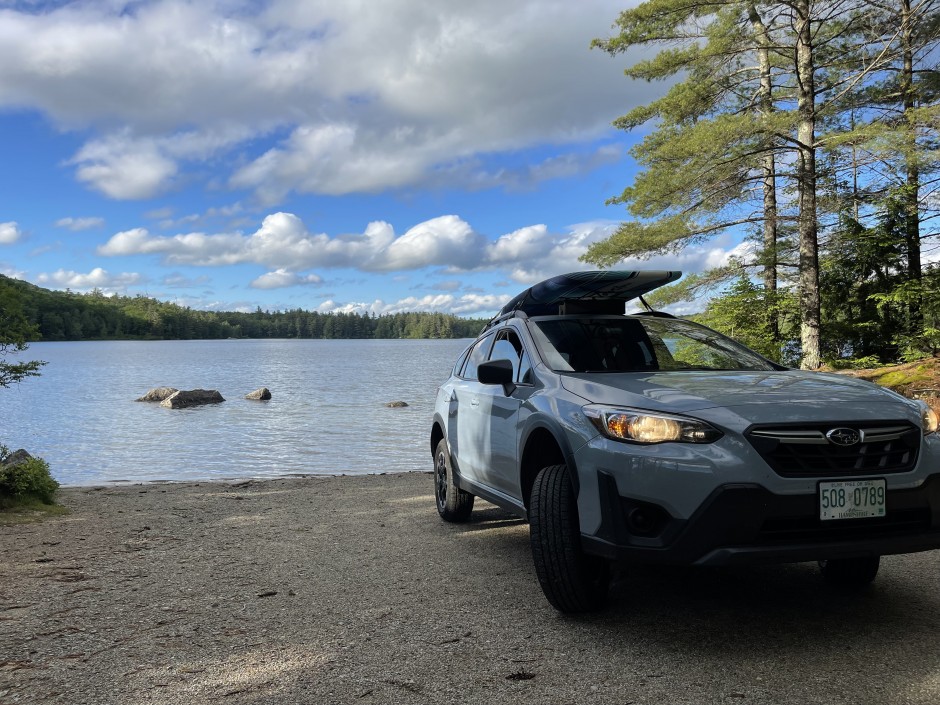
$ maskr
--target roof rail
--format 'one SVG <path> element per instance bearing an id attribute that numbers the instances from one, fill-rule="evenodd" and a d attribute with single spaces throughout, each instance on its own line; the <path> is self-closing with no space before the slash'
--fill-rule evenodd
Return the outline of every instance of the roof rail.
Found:
<path id="1" fill-rule="evenodd" d="M 506 320 L 517 317 L 523 319 L 527 319 L 528 317 L 524 311 L 515 309 L 504 313 L 500 313 L 489 321 L 481 330 L 480 334 L 494 327 L 500 323 Z"/>

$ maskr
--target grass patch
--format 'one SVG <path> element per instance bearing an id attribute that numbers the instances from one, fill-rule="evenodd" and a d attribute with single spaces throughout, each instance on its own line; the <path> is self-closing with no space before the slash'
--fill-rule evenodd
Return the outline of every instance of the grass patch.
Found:
<path id="1" fill-rule="evenodd" d="M 35 500 L 24 500 L 17 504 L 8 506 L 0 500 L 0 526 L 7 526 L 34 523 L 42 520 L 66 515 L 70 513 L 69 508 L 56 504 L 48 504 Z"/>

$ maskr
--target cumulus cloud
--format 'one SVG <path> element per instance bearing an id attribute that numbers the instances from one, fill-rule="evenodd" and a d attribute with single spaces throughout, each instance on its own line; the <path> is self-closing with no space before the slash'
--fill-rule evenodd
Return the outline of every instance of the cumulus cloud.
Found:
<path id="1" fill-rule="evenodd" d="M 100 227 L 104 225 L 104 219 L 100 217 L 82 217 L 78 218 L 68 217 L 59 219 L 55 223 L 56 226 L 74 231 L 81 231 Z"/>
<path id="2" fill-rule="evenodd" d="M 126 128 L 87 142 L 67 164 L 76 166 L 76 178 L 103 194 L 117 200 L 130 200 L 151 198 L 171 188 L 179 173 L 181 161 L 202 161 L 234 145 L 253 134 L 249 127 L 228 127 L 226 128 L 176 132 L 160 136 L 139 136 Z"/>
<path id="3" fill-rule="evenodd" d="M 112 274 L 101 268 L 95 268 L 87 273 L 81 273 L 69 270 L 60 269 L 52 273 L 42 273 L 36 276 L 36 282 L 41 285 L 57 288 L 67 288 L 82 291 L 96 288 L 106 292 L 120 292 L 142 281 L 142 276 L 137 273 L 130 273 Z"/>
<path id="4" fill-rule="evenodd" d="M 166 263 L 213 266 L 243 263 L 252 263 L 292 272 L 319 267 L 339 267 L 375 271 L 411 270 L 436 265 L 468 269 L 480 265 L 486 240 L 458 216 L 443 216 L 419 223 L 397 239 L 392 225 L 379 221 L 370 223 L 363 233 L 335 236 L 310 233 L 297 215 L 280 212 L 265 217 L 260 228 L 251 235 L 191 233 L 157 237 L 143 227 L 119 232 L 98 248 L 98 253 L 107 256 L 150 254 L 160 255 Z"/>
<path id="5" fill-rule="evenodd" d="M 474 232 L 468 223 L 456 216 L 451 215 L 437 218 L 422 223 L 412 228 L 399 238 L 391 242 L 387 247 L 378 268 L 392 271 L 416 269 L 432 265 L 443 265 L 460 269 L 472 269 L 481 262 L 481 253 L 487 241 L 485 237 Z"/>
<path id="6" fill-rule="evenodd" d="M 0 106 L 39 111 L 62 128 L 89 130 L 92 136 L 71 161 L 81 182 L 115 199 L 149 198 L 175 186 L 196 162 L 245 147 L 247 160 L 230 176 L 233 187 L 254 189 L 261 200 L 272 204 L 292 190 L 326 194 L 369 192 L 417 184 L 477 157 L 546 144 L 578 144 L 608 132 L 611 120 L 663 89 L 655 84 L 637 84 L 628 91 L 622 62 L 587 48 L 591 38 L 606 35 L 624 0 L 597 0 L 589 11 L 567 0 L 523 0 L 519 2 L 428 3 L 423 0 L 391 0 L 371 5 L 283 0 L 261 2 L 155 0 L 145 3 L 112 2 L 15 5 L 0 16 Z M 483 185 L 565 176 L 618 157 L 610 151 L 580 156 L 575 152 L 514 173 L 459 168 L 448 173 Z M 285 136 L 277 145 L 252 152 L 249 140 L 274 132 Z"/>
<path id="7" fill-rule="evenodd" d="M 302 276 L 284 269 L 277 269 L 277 270 L 263 274 L 251 282 L 250 287 L 258 289 L 275 289 L 306 285 L 318 285 L 323 282 L 322 278 L 315 274 L 310 274 Z"/>
<path id="8" fill-rule="evenodd" d="M 177 173 L 177 163 L 162 154 L 153 142 L 136 142 L 118 137 L 87 143 L 70 162 L 78 166 L 76 173 L 78 179 L 105 195 L 118 200 L 142 199 L 152 197 L 169 187 L 171 180 Z"/>
<path id="9" fill-rule="evenodd" d="M 13 221 L 7 222 L 0 222 L 0 244 L 12 244 L 18 241 L 22 234 L 17 222 Z"/>
<path id="10" fill-rule="evenodd" d="M 251 283 L 254 288 L 269 289 L 321 282 L 301 275 L 301 271 L 329 268 L 376 272 L 416 271 L 434 267 L 445 273 L 490 271 L 503 273 L 515 285 L 527 285 L 561 273 L 594 268 L 578 260 L 588 246 L 611 235 L 617 224 L 611 221 L 597 221 L 573 225 L 559 233 L 542 224 L 529 225 L 491 240 L 476 232 L 469 223 L 455 215 L 442 216 L 419 223 L 398 236 L 391 224 L 379 221 L 370 223 L 361 234 L 330 235 L 310 232 L 298 215 L 280 212 L 265 216 L 260 228 L 251 234 L 233 233 L 211 234 L 197 232 L 167 236 L 154 235 L 143 227 L 117 233 L 97 250 L 104 256 L 156 255 L 170 265 L 213 266 L 256 264 L 272 270 Z M 720 237 L 709 244 L 685 249 L 681 253 L 658 256 L 646 260 L 630 259 L 617 266 L 624 269 L 667 269 L 696 272 L 726 264 L 731 258 L 746 259 L 754 253 L 750 243 L 735 244 L 729 237 Z M 452 278 L 435 286 L 440 291 L 451 292 L 460 287 Z"/>

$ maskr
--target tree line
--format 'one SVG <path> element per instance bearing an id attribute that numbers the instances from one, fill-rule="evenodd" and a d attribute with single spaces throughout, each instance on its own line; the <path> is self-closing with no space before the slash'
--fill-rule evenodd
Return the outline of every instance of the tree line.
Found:
<path id="1" fill-rule="evenodd" d="M 633 183 L 609 202 L 626 206 L 629 216 L 609 239 L 593 245 L 582 259 L 605 266 L 700 245 L 723 233 L 746 234 L 750 245 L 721 266 L 686 279 L 653 297 L 662 304 L 715 294 L 703 319 L 738 335 L 776 359 L 815 369 L 823 362 L 862 360 L 888 362 L 935 353 L 940 346 L 940 273 L 933 261 L 940 210 L 940 75 L 939 68 L 940 0 L 648 0 L 618 16 L 612 36 L 592 43 L 615 57 L 637 47 L 659 51 L 625 69 L 631 79 L 670 82 L 665 95 L 626 114 L 614 123 L 625 130 L 646 130 L 632 154 L 642 169 Z"/>
<path id="2" fill-rule="evenodd" d="M 352 313 L 323 313 L 298 309 L 283 311 L 225 312 L 201 311 L 143 296 L 106 296 L 97 291 L 85 294 L 47 290 L 25 282 L 0 275 L 0 310 L 17 319 L 23 341 L 38 341 L 133 339 L 311 338 L 322 339 L 421 338 L 456 338 L 475 337 L 486 321 L 482 319 L 466 319 L 447 314 L 418 312 L 389 314 L 380 316 Z"/>

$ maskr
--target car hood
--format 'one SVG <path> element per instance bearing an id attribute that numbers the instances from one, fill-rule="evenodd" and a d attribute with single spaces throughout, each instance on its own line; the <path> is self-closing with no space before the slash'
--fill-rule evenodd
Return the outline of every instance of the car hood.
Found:
<path id="1" fill-rule="evenodd" d="M 850 406 L 861 410 L 873 404 L 911 404 L 906 399 L 888 390 L 870 383 L 839 375 L 793 370 L 778 371 L 679 371 L 644 373 L 562 374 L 562 385 L 569 391 L 594 403 L 636 407 L 663 411 L 686 412 L 715 407 L 776 407 L 782 411 L 787 405 L 797 405 L 804 416 L 812 408 L 831 409 L 835 406 Z"/>

